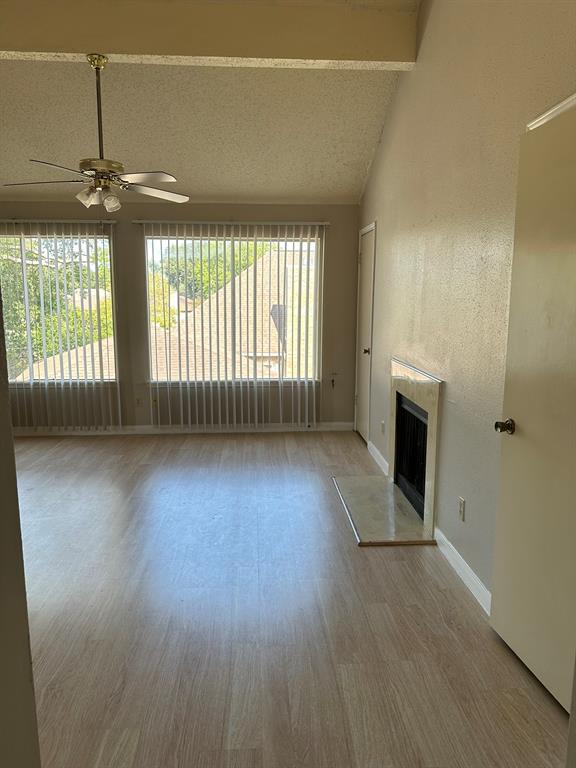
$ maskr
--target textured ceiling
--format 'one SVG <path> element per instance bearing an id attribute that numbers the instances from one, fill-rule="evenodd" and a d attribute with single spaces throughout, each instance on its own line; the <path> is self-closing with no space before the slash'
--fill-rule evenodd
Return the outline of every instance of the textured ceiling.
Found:
<path id="1" fill-rule="evenodd" d="M 399 74 L 392 72 L 211 68 L 121 65 L 109 66 L 103 74 L 103 104 L 106 157 L 122 161 L 127 170 L 164 170 L 174 173 L 180 181 L 168 188 L 190 194 L 193 201 L 262 202 L 358 202 Z M 33 166 L 27 159 L 36 157 L 74 168 L 80 159 L 97 155 L 97 144 L 93 73 L 87 64 L 22 62 L 0 61 L 0 183 L 65 178 L 57 171 Z M 78 191 L 75 185 L 51 185 L 44 187 L 0 188 L 0 199 L 69 199 Z"/>

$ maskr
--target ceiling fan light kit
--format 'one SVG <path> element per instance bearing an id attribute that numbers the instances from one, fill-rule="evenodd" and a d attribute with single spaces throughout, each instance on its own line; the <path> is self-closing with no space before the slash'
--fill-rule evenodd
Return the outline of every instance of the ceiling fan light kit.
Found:
<path id="1" fill-rule="evenodd" d="M 66 181 L 22 182 L 3 185 L 7 186 L 19 186 L 60 183 L 86 183 L 90 184 L 75 196 L 86 208 L 102 204 L 108 212 L 115 212 L 121 208 L 121 201 L 116 189 L 147 195 L 171 202 L 183 203 L 189 201 L 189 196 L 171 192 L 161 189 L 143 185 L 147 183 L 165 183 L 176 182 L 176 177 L 163 171 L 153 171 L 126 173 L 122 163 L 104 158 L 103 128 L 101 94 L 101 71 L 109 61 L 104 54 L 94 53 L 87 55 L 87 59 L 96 75 L 97 120 L 98 124 L 99 157 L 82 159 L 77 170 L 45 161 L 32 159 L 32 162 L 54 167 L 82 177 Z"/>
<path id="2" fill-rule="evenodd" d="M 112 190 L 109 186 L 102 186 L 101 188 L 90 186 L 83 189 L 76 197 L 84 206 L 88 208 L 94 205 L 102 204 L 108 212 L 115 212 L 121 208 L 121 203 L 119 197 L 116 192 Z"/>

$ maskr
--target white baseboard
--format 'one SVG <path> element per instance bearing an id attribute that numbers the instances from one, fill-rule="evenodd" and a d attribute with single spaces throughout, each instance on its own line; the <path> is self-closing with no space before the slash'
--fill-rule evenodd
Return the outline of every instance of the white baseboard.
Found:
<path id="1" fill-rule="evenodd" d="M 487 615 L 490 615 L 491 607 L 491 593 L 449 540 L 445 536 L 440 529 L 436 527 L 434 533 L 435 538 L 439 549 L 479 603 Z"/>
<path id="2" fill-rule="evenodd" d="M 214 428 L 146 425 L 115 426 L 106 428 L 52 428 L 40 427 L 36 428 L 26 427 L 15 427 L 13 431 L 14 437 L 88 437 L 125 435 L 200 434 L 227 434 L 301 432 L 344 431 L 351 431 L 353 427 L 353 422 L 320 422 L 310 427 L 290 424 L 264 424 L 257 427 L 243 426 L 234 428 L 218 427 Z"/>
<path id="3" fill-rule="evenodd" d="M 389 472 L 389 466 L 388 462 L 381 453 L 371 441 L 368 441 L 367 445 L 369 453 L 376 462 L 386 476 Z"/>

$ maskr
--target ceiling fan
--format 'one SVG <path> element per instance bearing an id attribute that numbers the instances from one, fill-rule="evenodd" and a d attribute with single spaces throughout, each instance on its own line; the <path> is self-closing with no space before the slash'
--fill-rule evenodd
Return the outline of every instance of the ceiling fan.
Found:
<path id="1" fill-rule="evenodd" d="M 155 171 L 132 173 L 125 173 L 123 164 L 117 161 L 105 159 L 104 154 L 101 91 L 101 73 L 109 59 L 103 54 L 87 54 L 88 63 L 95 70 L 99 150 L 99 157 L 82 159 L 77 170 L 46 161 L 31 159 L 32 162 L 60 169 L 82 177 L 74 179 L 12 183 L 3 186 L 18 186 L 65 183 L 89 184 L 75 196 L 86 207 L 102 204 L 109 213 L 121 209 L 120 199 L 116 189 L 139 193 L 172 202 L 181 203 L 190 201 L 188 196 L 144 185 L 148 183 L 156 183 L 177 182 L 176 177 L 163 171 Z"/>

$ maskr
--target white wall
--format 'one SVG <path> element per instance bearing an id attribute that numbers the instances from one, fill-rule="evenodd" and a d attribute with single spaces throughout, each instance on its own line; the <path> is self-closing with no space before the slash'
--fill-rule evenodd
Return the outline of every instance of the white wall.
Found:
<path id="1" fill-rule="evenodd" d="M 566 768 L 576 768 L 576 668 L 575 670 L 571 712 L 574 713 L 570 718 L 568 744 L 568 750 Z"/>
<path id="2" fill-rule="evenodd" d="M 0 765 L 12 768 L 40 768 L 40 762 L 28 627 L 28 621 L 18 499 L 10 413 L 1 302 L 0 303 Z"/>
<path id="3" fill-rule="evenodd" d="M 371 439 L 386 457 L 388 453 L 387 436 L 381 432 L 381 421 L 389 418 L 389 359 L 394 354 L 446 380 L 441 422 L 436 508 L 438 525 L 486 585 L 491 583 L 493 531 L 498 494 L 500 439 L 493 431 L 493 421 L 501 416 L 503 390 L 519 139 L 527 122 L 576 90 L 576 2 L 507 0 L 434 0 L 421 8 L 422 39 L 416 70 L 403 76 L 370 173 L 362 205 L 361 224 L 378 221 L 375 305 Z M 467 499 L 466 523 L 459 522 L 457 497 Z"/>

